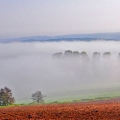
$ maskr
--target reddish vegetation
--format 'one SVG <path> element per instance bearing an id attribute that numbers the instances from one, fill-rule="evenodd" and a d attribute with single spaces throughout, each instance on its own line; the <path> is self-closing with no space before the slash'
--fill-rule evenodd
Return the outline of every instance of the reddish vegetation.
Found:
<path id="1" fill-rule="evenodd" d="M 62 104 L 45 105 L 33 106 L 27 106 L 15 107 L 1 108 L 0 111 L 0 120 L 120 120 L 120 102 L 106 101 L 108 102 L 96 102 L 84 103 L 80 103 Z"/>

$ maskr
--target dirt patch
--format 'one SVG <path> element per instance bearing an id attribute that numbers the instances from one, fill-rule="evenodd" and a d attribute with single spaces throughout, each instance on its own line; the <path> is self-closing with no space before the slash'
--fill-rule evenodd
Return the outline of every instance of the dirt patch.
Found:
<path id="1" fill-rule="evenodd" d="M 120 120 L 120 100 L 118 99 L 111 99 L 113 100 L 108 100 L 102 101 L 81 103 L 63 104 L 58 104 L 46 105 L 28 106 L 15 107 L 5 108 L 1 108 L 0 111 L 0 120 Z"/>

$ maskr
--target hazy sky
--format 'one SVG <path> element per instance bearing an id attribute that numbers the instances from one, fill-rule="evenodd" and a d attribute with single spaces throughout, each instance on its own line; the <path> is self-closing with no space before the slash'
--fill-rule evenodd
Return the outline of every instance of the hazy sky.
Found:
<path id="1" fill-rule="evenodd" d="M 54 35 L 69 34 L 86 33 L 107 32 L 119 32 L 120 25 L 119 20 L 120 22 L 120 0 L 44 0 L 0 0 L 0 38 L 4 38 L 17 37 L 26 36 L 47 35 Z"/>

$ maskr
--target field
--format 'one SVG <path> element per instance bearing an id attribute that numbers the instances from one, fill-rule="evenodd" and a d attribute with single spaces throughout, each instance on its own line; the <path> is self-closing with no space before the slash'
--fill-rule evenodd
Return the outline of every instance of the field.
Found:
<path id="1" fill-rule="evenodd" d="M 110 100 L 106 100 L 90 102 L 69 103 L 61 104 L 55 104 L 43 105 L 25 106 L 18 106 L 10 107 L 0 108 L 0 120 L 119 120 L 120 118 L 120 100 L 118 99 L 114 99 Z"/>

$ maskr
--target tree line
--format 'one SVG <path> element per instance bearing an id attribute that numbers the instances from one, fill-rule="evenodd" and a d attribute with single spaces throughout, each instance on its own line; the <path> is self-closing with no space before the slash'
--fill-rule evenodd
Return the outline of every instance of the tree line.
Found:
<path id="1" fill-rule="evenodd" d="M 54 53 L 52 56 L 54 58 L 64 58 L 73 57 L 80 58 L 83 59 L 81 58 L 88 59 L 89 58 L 87 52 L 83 51 L 80 53 L 77 51 L 66 50 L 64 53 L 64 54 L 61 52 Z M 100 58 L 101 54 L 98 52 L 94 52 L 93 54 L 93 58 Z M 111 53 L 109 52 L 104 52 L 102 55 L 104 58 L 112 56 L 111 55 Z M 117 57 L 120 58 L 120 54 L 119 52 Z"/>

